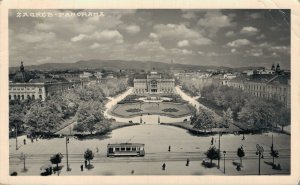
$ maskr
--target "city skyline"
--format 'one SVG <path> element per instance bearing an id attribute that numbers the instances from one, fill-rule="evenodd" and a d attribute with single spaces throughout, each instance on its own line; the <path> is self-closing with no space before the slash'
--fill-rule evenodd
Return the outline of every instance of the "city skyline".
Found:
<path id="1" fill-rule="evenodd" d="M 290 69 L 290 10 L 228 10 L 183 10 L 173 9 L 165 10 L 48 10 L 46 12 L 70 14 L 80 12 L 103 12 L 102 16 L 83 17 L 79 16 L 56 16 L 43 18 L 29 17 L 17 17 L 18 13 L 30 12 L 26 10 L 10 10 L 9 21 L 9 55 L 10 59 L 9 66 L 13 67 L 18 66 L 22 59 L 28 65 L 37 65 L 45 63 L 73 63 L 80 60 L 98 59 L 107 60 L 122 60 L 155 61 L 168 63 L 172 60 L 176 63 L 185 64 L 221 66 L 230 67 L 256 66 L 269 67 L 273 64 L 279 63 L 283 69 Z"/>

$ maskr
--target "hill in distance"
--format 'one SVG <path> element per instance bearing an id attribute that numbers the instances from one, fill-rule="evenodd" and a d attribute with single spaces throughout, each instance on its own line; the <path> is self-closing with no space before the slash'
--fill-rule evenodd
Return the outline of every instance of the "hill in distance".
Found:
<path id="1" fill-rule="evenodd" d="M 220 69 L 232 69 L 228 67 L 207 66 L 193 65 L 188 64 L 168 63 L 149 61 L 135 61 L 113 60 L 97 60 L 93 59 L 91 60 L 81 60 L 74 63 L 48 63 L 37 65 L 26 66 L 25 63 L 25 69 L 32 70 L 50 71 L 57 70 L 86 70 L 109 69 L 116 70 L 123 69 L 146 70 L 150 70 L 154 68 L 156 70 L 163 70 L 174 69 L 189 70 L 193 69 L 194 70 Z M 15 71 L 19 69 L 19 67 L 10 67 L 10 71 Z"/>

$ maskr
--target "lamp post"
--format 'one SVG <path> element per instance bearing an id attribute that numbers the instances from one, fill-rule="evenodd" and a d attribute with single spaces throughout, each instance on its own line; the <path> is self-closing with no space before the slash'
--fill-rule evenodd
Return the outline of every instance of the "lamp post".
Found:
<path id="1" fill-rule="evenodd" d="M 224 150 L 223 152 L 224 156 L 224 175 L 225 173 L 225 159 L 226 151 Z"/>
<path id="2" fill-rule="evenodd" d="M 260 176 L 260 159 L 264 157 L 263 156 L 264 148 L 258 144 L 257 143 L 256 148 L 257 148 L 256 155 L 258 155 L 259 163 L 259 165 L 258 172 Z"/>
<path id="3" fill-rule="evenodd" d="M 68 148 L 69 138 L 67 134 L 66 139 L 66 152 L 67 166 L 67 171 L 70 171 L 68 160 Z"/>
<path id="4" fill-rule="evenodd" d="M 23 154 L 22 152 L 20 158 L 22 161 L 23 159 L 23 171 L 26 172 L 27 171 L 26 166 L 26 161 L 25 163 L 27 156 L 28 155 Z"/>
<path id="5" fill-rule="evenodd" d="M 219 152 L 218 163 L 218 170 L 220 167 L 220 137 L 221 133 L 219 131 L 219 136 L 218 140 L 219 138 L 218 148 Z"/>
<path id="6" fill-rule="evenodd" d="M 16 150 L 18 150 L 18 146 L 17 135 L 17 126 L 15 125 L 13 129 L 12 127 L 12 132 L 15 132 L 16 144 Z"/>

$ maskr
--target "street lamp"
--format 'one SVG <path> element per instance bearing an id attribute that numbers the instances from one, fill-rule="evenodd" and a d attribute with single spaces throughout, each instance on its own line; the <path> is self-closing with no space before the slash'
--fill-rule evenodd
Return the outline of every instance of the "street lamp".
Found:
<path id="1" fill-rule="evenodd" d="M 12 132 L 15 132 L 16 144 L 16 150 L 18 150 L 18 146 L 17 135 L 17 126 L 15 125 L 13 129 L 12 127 Z"/>
<path id="2" fill-rule="evenodd" d="M 259 172 L 259 176 L 260 174 L 260 159 L 264 157 L 263 156 L 264 148 L 258 144 L 257 143 L 256 148 L 257 148 L 256 155 L 258 155 L 259 163 L 259 170 L 258 168 Z"/>
<path id="3" fill-rule="evenodd" d="M 27 171 L 26 167 L 26 163 L 25 162 L 27 157 L 28 156 L 22 153 L 21 154 L 20 159 L 23 160 L 23 171 L 26 172 Z"/>
<path id="4" fill-rule="evenodd" d="M 67 134 L 66 139 L 66 150 L 67 164 L 67 171 L 71 171 L 70 167 L 69 169 L 68 158 L 68 148 L 69 138 Z"/>
<path id="5" fill-rule="evenodd" d="M 225 173 L 225 159 L 226 151 L 224 150 L 223 152 L 224 156 L 224 175 Z"/>
<path id="6" fill-rule="evenodd" d="M 220 167 L 220 139 L 221 133 L 219 131 L 219 139 L 218 148 L 219 152 L 218 163 L 218 170 Z"/>

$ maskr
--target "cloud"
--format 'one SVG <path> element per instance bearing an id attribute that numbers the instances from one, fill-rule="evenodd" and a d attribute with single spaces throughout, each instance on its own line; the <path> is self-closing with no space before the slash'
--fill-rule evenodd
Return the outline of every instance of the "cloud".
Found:
<path id="1" fill-rule="evenodd" d="M 270 51 L 283 54 L 285 55 L 289 55 L 290 53 L 290 47 L 286 46 L 273 46 L 269 48 Z"/>
<path id="2" fill-rule="evenodd" d="M 77 42 L 82 40 L 86 38 L 88 38 L 88 36 L 84 34 L 79 34 L 79 35 L 71 38 L 72 43 L 73 42 Z"/>
<path id="3" fill-rule="evenodd" d="M 220 56 L 215 52 L 210 52 L 206 54 L 208 55 L 207 56 L 211 57 L 214 56 Z"/>
<path id="4" fill-rule="evenodd" d="M 196 45 L 208 45 L 212 43 L 212 40 L 207 38 L 200 38 L 193 40 L 190 42 Z"/>
<path id="5" fill-rule="evenodd" d="M 161 38 L 167 38 L 171 39 L 178 38 L 184 38 L 188 39 L 193 38 L 197 38 L 201 35 L 199 33 L 186 27 L 185 25 L 179 24 L 169 24 L 165 25 L 163 24 L 159 24 L 154 26 L 154 30 L 155 30 L 158 37 Z"/>
<path id="6" fill-rule="evenodd" d="M 226 38 L 227 37 L 231 37 L 235 35 L 233 31 L 229 31 L 225 33 Z"/>
<path id="7" fill-rule="evenodd" d="M 46 32 L 32 31 L 34 32 L 25 33 L 21 33 L 16 36 L 18 39 L 28 43 L 34 43 L 48 41 L 54 40 L 56 36 L 56 34 L 52 32 Z"/>
<path id="8" fill-rule="evenodd" d="M 250 27 L 243 27 L 240 32 L 240 33 L 245 35 L 250 36 L 256 35 L 259 31 L 257 28 L 249 26 Z"/>
<path id="9" fill-rule="evenodd" d="M 182 10 L 182 17 L 186 19 L 192 19 L 197 18 L 197 17 L 194 11 L 190 10 Z"/>
<path id="10" fill-rule="evenodd" d="M 231 19 L 232 21 L 232 17 L 227 16 L 222 14 L 222 12 L 218 10 L 211 10 L 207 11 L 203 18 L 199 19 L 197 23 L 199 25 L 207 29 L 210 37 L 215 36 L 216 33 L 222 28 L 231 26 L 232 24 Z"/>
<path id="11" fill-rule="evenodd" d="M 179 41 L 177 44 L 178 47 L 184 47 L 189 46 L 189 41 L 187 40 L 181 40 L 183 41 Z"/>
<path id="12" fill-rule="evenodd" d="M 165 51 L 165 48 L 161 46 L 161 43 L 159 41 L 145 40 L 140 42 L 136 44 L 135 44 L 133 48 L 136 50 L 154 51 Z"/>
<path id="13" fill-rule="evenodd" d="M 252 44 L 250 43 L 252 42 L 247 39 L 238 39 L 236 40 L 235 40 L 226 44 L 226 46 L 233 47 L 237 47 L 249 45 Z"/>
<path id="14" fill-rule="evenodd" d="M 201 51 L 196 52 L 200 55 L 204 55 L 204 53 L 205 52 Z"/>
<path id="15" fill-rule="evenodd" d="M 263 49 L 257 48 L 253 48 L 249 50 L 246 50 L 246 55 L 250 56 L 259 57 L 263 55 L 264 54 L 262 50 Z"/>
<path id="16" fill-rule="evenodd" d="M 174 55 L 190 55 L 194 54 L 193 51 L 185 49 L 171 48 L 173 49 L 169 49 L 169 52 Z"/>
<path id="17" fill-rule="evenodd" d="M 125 29 L 127 32 L 128 33 L 133 35 L 140 32 L 140 27 L 136 25 L 130 25 L 125 28 Z"/>
<path id="18" fill-rule="evenodd" d="M 231 53 L 236 53 L 238 51 L 234 48 L 232 48 L 231 51 Z"/>
<path id="19" fill-rule="evenodd" d="M 104 30 L 99 32 L 97 31 L 92 34 L 93 35 L 79 34 L 79 35 L 72 38 L 71 37 L 71 41 L 75 42 L 82 41 L 91 40 L 95 40 L 103 42 L 108 42 L 123 43 L 123 36 L 116 30 Z"/>
<path id="20" fill-rule="evenodd" d="M 257 13 L 253 13 L 248 16 L 251 17 L 253 19 L 258 19 L 262 17 L 261 13 L 255 12 Z"/>
<path id="21" fill-rule="evenodd" d="M 42 58 L 37 60 L 38 63 L 44 63 L 49 62 L 52 58 L 48 56 L 44 58 Z"/>
<path id="22" fill-rule="evenodd" d="M 200 33 L 194 30 L 187 28 L 186 25 L 180 24 L 165 24 L 167 25 L 161 24 L 159 24 L 154 26 L 155 36 L 156 37 L 159 39 L 165 39 L 179 41 L 184 40 L 188 40 L 190 44 L 191 43 L 192 43 L 196 45 L 207 45 L 211 43 L 211 40 L 202 36 Z"/>
<path id="23" fill-rule="evenodd" d="M 151 32 L 149 35 L 150 38 L 156 40 L 154 39 L 158 39 L 158 38 L 157 34 Z"/>
<path id="24" fill-rule="evenodd" d="M 120 31 L 114 30 L 106 30 L 99 32 L 95 32 L 92 36 L 91 38 L 96 40 L 105 42 L 108 41 L 113 41 L 117 43 L 123 43 L 123 36 L 118 32 Z"/>
<path id="25" fill-rule="evenodd" d="M 262 34 L 258 36 L 257 35 L 256 39 L 259 40 L 266 38 L 264 34 Z"/>
<path id="26" fill-rule="evenodd" d="M 93 43 L 93 44 L 89 46 L 89 48 L 94 49 L 101 47 L 99 46 L 101 45 L 97 43 Z"/>
<path id="27" fill-rule="evenodd" d="M 52 24 L 42 23 L 38 23 L 35 25 L 35 29 L 43 31 L 47 31 L 53 29 L 53 25 Z"/>

